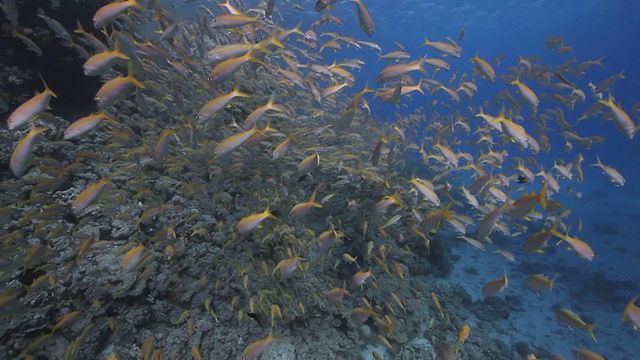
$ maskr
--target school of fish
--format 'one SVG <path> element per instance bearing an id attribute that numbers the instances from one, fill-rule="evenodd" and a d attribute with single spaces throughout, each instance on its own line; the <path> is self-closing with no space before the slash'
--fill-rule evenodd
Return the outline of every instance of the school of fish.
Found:
<path id="1" fill-rule="evenodd" d="M 625 140 L 633 142 L 640 103 L 622 108 L 612 93 L 623 72 L 599 81 L 588 76 L 591 66 L 604 67 L 603 60 L 565 58 L 572 50 L 559 35 L 546 38 L 547 49 L 564 62 L 557 65 L 543 64 L 537 55 L 486 54 L 480 49 L 463 49 L 464 28 L 457 39 L 436 39 L 424 33 L 424 44 L 401 44 L 385 54 L 376 42 L 375 14 L 367 9 L 372 0 L 319 0 L 310 6 L 265 0 L 249 5 L 215 2 L 200 6 L 192 19 L 178 19 L 157 1 L 125 0 L 102 5 L 92 18 L 78 19 L 77 29 L 67 29 L 43 12 L 38 15 L 59 40 L 85 58 L 84 75 L 99 76 L 105 81 L 94 97 L 96 111 L 68 122 L 52 116 L 51 98 L 62 97 L 43 80 L 33 97 L 11 108 L 1 135 L 14 143 L 2 176 L 0 206 L 2 252 L 0 278 L 6 284 L 0 295 L 0 315 L 19 325 L 43 299 L 61 304 L 47 317 L 28 320 L 40 330 L 15 336 L 16 358 L 35 359 L 50 350 L 62 332 L 67 340 L 64 359 L 89 358 L 127 359 L 116 347 L 87 348 L 89 338 L 99 336 L 109 341 L 135 341 L 139 351 L 132 356 L 143 359 L 222 358 L 213 345 L 197 337 L 204 320 L 216 329 L 262 327 L 262 336 L 238 339 L 228 358 L 257 359 L 270 345 L 297 336 L 291 325 L 313 317 L 343 317 L 354 328 L 363 323 L 375 324 L 375 341 L 393 354 L 402 345 L 395 339 L 416 308 L 432 308 L 429 328 L 454 326 L 438 347 L 441 359 L 464 358 L 466 344 L 475 337 L 468 323 L 454 321 L 436 288 L 419 295 L 405 290 L 413 284 L 411 269 L 435 244 L 464 240 L 465 246 L 502 255 L 510 263 L 525 257 L 545 256 L 545 249 L 558 244 L 589 263 L 597 256 L 566 205 L 555 199 L 560 193 L 577 198 L 582 194 L 567 189 L 587 178 L 583 155 L 605 138 L 580 134 L 579 123 L 606 120 L 602 126 L 616 126 Z M 170 321 L 190 335 L 187 343 L 169 345 L 148 327 L 139 340 L 118 337 L 130 323 L 118 312 L 141 293 L 166 297 L 174 308 L 164 310 Z M 525 284 L 510 283 L 507 268 L 477 289 L 484 297 L 499 296 L 523 285 L 538 293 L 552 290 L 557 274 L 529 273 Z M 340 58 L 343 46 L 377 54 L 386 67 L 363 83 L 353 74 L 366 64 L 358 58 Z M 20 27 L 15 0 L 2 0 L 2 8 L 17 38 L 36 56 L 46 56 Z M 317 12 L 317 20 L 308 28 L 285 28 L 285 6 Z M 560 324 L 585 331 L 596 343 L 595 324 L 586 323 L 574 310 L 562 308 L 554 313 Z M 321 31 L 327 25 L 347 27 L 332 10 L 352 11 L 362 33 L 352 35 Z M 624 176 L 608 160 L 592 153 L 596 167 L 616 186 L 625 186 Z M 537 155 L 548 152 L 559 137 L 566 143 L 566 156 L 551 164 L 541 163 Z M 624 321 L 640 327 L 640 310 L 634 297 L 621 312 Z M 488 84 L 501 83 L 502 91 L 479 103 L 473 99 Z M 396 119 L 380 119 L 375 112 L 383 102 L 397 107 Z M 144 37 L 135 32 L 142 21 L 152 23 L 158 36 Z M 587 349 L 575 349 L 574 359 L 599 359 L 603 356 Z M 493 244 L 496 237 L 512 238 L 520 244 L 508 250 Z M 564 115 L 580 103 L 589 107 L 577 120 Z M 109 273 L 114 283 L 91 283 L 98 273 Z M 182 285 L 196 289 L 189 296 L 171 292 Z M 410 110 L 405 103 L 417 99 L 425 105 Z M 27 275 L 32 278 L 27 285 L 14 281 Z M 71 331 L 78 324 L 85 324 L 81 332 Z"/>

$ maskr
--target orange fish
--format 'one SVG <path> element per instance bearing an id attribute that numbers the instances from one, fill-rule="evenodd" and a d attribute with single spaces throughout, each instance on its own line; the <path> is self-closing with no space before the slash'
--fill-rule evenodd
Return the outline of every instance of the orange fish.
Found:
<path id="1" fill-rule="evenodd" d="M 456 346 L 455 354 L 457 355 L 459 351 L 460 345 L 466 340 L 467 340 L 470 334 L 470 326 L 467 324 L 463 324 L 459 331 L 458 338 L 458 340 Z"/>
<path id="2" fill-rule="evenodd" d="M 504 276 L 497 279 L 491 281 L 486 284 L 482 289 L 483 296 L 487 297 L 488 296 L 498 296 L 500 292 L 502 292 L 508 285 L 508 279 L 507 274 L 505 268 Z"/>

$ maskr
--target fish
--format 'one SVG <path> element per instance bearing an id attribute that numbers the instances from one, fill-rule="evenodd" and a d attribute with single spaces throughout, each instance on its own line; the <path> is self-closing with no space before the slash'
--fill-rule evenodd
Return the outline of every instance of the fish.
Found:
<path id="1" fill-rule="evenodd" d="M 551 229 L 544 229 L 540 231 L 528 238 L 523 246 L 524 250 L 526 254 L 540 253 L 544 252 L 541 249 L 548 246 L 548 242 L 557 232 L 557 228 L 560 222 L 561 218 L 559 217 L 555 220 Z"/>
<path id="2" fill-rule="evenodd" d="M 79 137 L 88 133 L 95 129 L 102 121 L 110 117 L 103 111 L 86 116 L 76 120 L 67 127 L 64 132 L 63 138 L 67 140 Z"/>
<path id="3" fill-rule="evenodd" d="M 292 147 L 295 140 L 294 136 L 290 135 L 284 140 L 273 150 L 272 155 L 272 160 L 275 160 L 280 158 L 286 154 L 291 148 Z"/>
<path id="4" fill-rule="evenodd" d="M 508 286 L 508 279 L 507 274 L 505 269 L 504 275 L 501 277 L 491 281 L 484 285 L 482 289 L 482 293 L 484 297 L 497 296 Z"/>
<path id="5" fill-rule="evenodd" d="M 280 261 L 273 270 L 271 275 L 273 276 L 278 271 L 280 276 L 283 280 L 291 276 L 300 264 L 300 260 L 304 260 L 302 258 L 295 256 L 290 258 Z"/>
<path id="6" fill-rule="evenodd" d="M 548 183 L 544 182 L 542 188 L 538 194 L 533 193 L 525 194 L 521 197 L 517 199 L 511 204 L 506 212 L 507 215 L 511 217 L 516 219 L 524 217 L 533 211 L 536 205 L 540 204 L 544 210 L 547 208 L 547 201 L 546 194 L 548 187 Z"/>
<path id="7" fill-rule="evenodd" d="M 559 308 L 555 312 L 556 318 L 561 323 L 570 327 L 578 327 L 587 330 L 591 336 L 595 343 L 597 343 L 596 337 L 593 331 L 598 325 L 596 324 L 588 324 L 585 322 L 576 314 L 572 310 Z"/>
<path id="8" fill-rule="evenodd" d="M 571 249 L 580 257 L 589 261 L 593 261 L 594 256 L 595 256 L 594 252 L 587 242 L 585 242 L 576 237 L 571 237 L 554 230 L 552 234 L 560 239 L 556 245 L 558 245 L 564 241 L 568 243 Z"/>
<path id="9" fill-rule="evenodd" d="M 618 129 L 630 139 L 633 139 L 638 129 L 635 124 L 631 118 L 620 106 L 616 104 L 612 94 L 610 92 L 608 98 L 605 100 L 598 100 L 598 103 L 604 105 L 608 107 L 612 115 L 615 124 Z"/>
<path id="10" fill-rule="evenodd" d="M 490 63 L 483 59 L 479 57 L 477 53 L 469 61 L 474 63 L 475 69 L 480 73 L 482 77 L 490 81 L 491 82 L 495 82 L 496 77 L 496 73 Z"/>
<path id="11" fill-rule="evenodd" d="M 11 30 L 11 35 L 15 38 L 19 39 L 27 48 L 28 50 L 32 52 L 37 56 L 39 57 L 43 55 L 42 49 L 32 40 L 28 37 L 22 34 L 15 30 Z"/>
<path id="12" fill-rule="evenodd" d="M 85 209 L 95 201 L 102 191 L 106 186 L 111 184 L 111 181 L 106 179 L 102 179 L 99 181 L 89 186 L 77 194 L 72 203 L 71 208 L 72 212 L 77 215 Z"/>
<path id="13" fill-rule="evenodd" d="M 98 76 L 103 74 L 109 71 L 118 60 L 130 60 L 130 57 L 119 50 L 119 43 L 120 42 L 116 41 L 116 45 L 114 50 L 110 51 L 103 51 L 92 56 L 83 64 L 84 74 L 88 76 Z"/>
<path id="14" fill-rule="evenodd" d="M 572 351 L 573 357 L 574 355 L 574 360 L 605 360 L 605 358 L 601 355 L 597 353 L 587 349 L 576 349 Z"/>
<path id="15" fill-rule="evenodd" d="M 462 343 L 467 340 L 470 334 L 470 330 L 471 330 L 470 326 L 467 324 L 463 324 L 460 329 L 458 335 L 458 339 L 456 345 L 455 353 L 456 357 L 459 351 L 459 350 Z"/>
<path id="16" fill-rule="evenodd" d="M 444 54 L 457 58 L 461 58 L 462 48 L 456 44 L 449 38 L 449 43 L 437 41 L 430 41 L 425 34 L 423 46 L 428 46 Z"/>
<path id="17" fill-rule="evenodd" d="M 390 65 L 386 67 L 378 74 L 376 78 L 378 83 L 383 83 L 387 81 L 404 75 L 409 73 L 413 71 L 420 71 L 426 75 L 427 73 L 423 66 L 426 58 L 421 58 L 411 62 L 403 64 L 396 64 Z"/>
<path id="18" fill-rule="evenodd" d="M 315 201 L 316 195 L 316 191 L 314 191 L 311 197 L 308 201 L 299 203 L 293 206 L 293 207 L 289 213 L 289 217 L 293 220 L 298 219 L 309 213 L 312 208 L 323 208 L 322 204 Z"/>
<path id="19" fill-rule="evenodd" d="M 351 296 L 350 292 L 347 289 L 343 288 L 331 288 L 327 293 L 327 299 L 331 304 L 335 304 L 339 302 L 341 302 L 345 295 Z"/>
<path id="20" fill-rule="evenodd" d="M 229 28 L 240 27 L 258 22 L 260 18 L 259 16 L 251 17 L 241 14 L 233 14 L 223 14 L 219 15 L 212 19 L 209 25 L 210 27 L 215 29 L 224 28 Z"/>
<path id="21" fill-rule="evenodd" d="M 602 169 L 603 173 L 607 175 L 612 182 L 616 184 L 616 186 L 624 186 L 625 182 L 625 178 L 619 173 L 619 171 L 612 167 L 603 164 L 600 159 L 599 156 L 595 156 L 597 157 L 597 161 L 595 164 L 591 164 L 591 166 L 598 167 Z"/>
<path id="22" fill-rule="evenodd" d="M 370 268 L 368 271 L 364 272 L 360 271 L 353 275 L 352 279 L 352 283 L 351 281 L 353 287 L 361 286 L 370 278 L 376 279 L 375 278 L 375 277 L 371 271 Z"/>
<path id="23" fill-rule="evenodd" d="M 104 6 L 97 10 L 97 11 L 93 17 L 94 28 L 98 29 L 102 28 L 112 23 L 116 19 L 124 12 L 133 7 L 140 9 L 144 9 L 145 8 L 136 1 L 138 0 L 124 0 L 126 1 L 117 2 L 115 1 Z"/>
<path id="24" fill-rule="evenodd" d="M 557 274 L 550 280 L 546 275 L 542 274 L 536 274 L 534 275 L 530 275 L 527 277 L 526 284 L 530 289 L 539 292 L 543 291 L 548 289 L 550 291 L 552 290 L 554 282 L 557 276 Z"/>
<path id="25" fill-rule="evenodd" d="M 436 206 L 441 206 L 441 200 L 433 189 L 425 183 L 422 179 L 413 177 L 409 182 L 414 185 L 419 192 L 428 200 Z"/>
<path id="26" fill-rule="evenodd" d="M 237 226 L 237 230 L 239 234 L 245 234 L 250 232 L 259 226 L 262 222 L 268 218 L 276 219 L 274 215 L 270 211 L 268 208 L 262 212 L 249 215 L 241 219 Z"/>
<path id="27" fill-rule="evenodd" d="M 38 93 L 34 96 L 22 104 L 11 113 L 7 119 L 7 125 L 10 130 L 15 130 L 27 124 L 31 120 L 42 114 L 49 107 L 49 103 L 52 97 L 56 98 L 57 96 L 48 86 L 44 80 L 42 80 L 45 88 L 42 92 Z"/>
<path id="28" fill-rule="evenodd" d="M 517 86 L 519 92 L 527 102 L 531 105 L 535 112 L 539 104 L 539 99 L 535 92 L 518 78 L 509 84 Z"/>
<path id="29" fill-rule="evenodd" d="M 356 8 L 357 14 L 359 21 L 359 27 L 364 31 L 367 36 L 372 37 L 374 34 L 375 30 L 374 26 L 373 21 L 368 11 L 362 1 L 363 0 L 350 0 L 356 4 Z"/>
<path id="30" fill-rule="evenodd" d="M 622 319 L 623 322 L 629 321 L 633 326 L 637 330 L 640 326 L 640 308 L 635 305 L 635 303 L 638 297 L 633 297 L 627 304 L 624 309 Z"/>
<path id="31" fill-rule="evenodd" d="M 302 176 L 309 173 L 320 165 L 320 158 L 319 153 L 315 152 L 308 156 L 300 162 L 301 163 L 297 166 L 298 172 L 297 171 L 298 176 Z"/>
<path id="32" fill-rule="evenodd" d="M 18 143 L 11 156 L 9 165 L 12 172 L 16 177 L 21 177 L 25 172 L 33 154 L 33 149 L 36 136 L 48 130 L 46 127 L 32 127 L 29 131 Z"/>
<path id="33" fill-rule="evenodd" d="M 131 248 L 128 252 L 124 254 L 121 261 L 121 265 L 124 271 L 131 271 L 138 266 L 142 259 L 145 250 L 145 246 L 139 245 Z"/>
<path id="34" fill-rule="evenodd" d="M 242 92 L 236 88 L 230 92 L 219 96 L 209 101 L 202 106 L 198 112 L 196 119 L 198 123 L 202 123 L 210 119 L 219 111 L 228 105 L 234 98 L 239 97 L 249 98 L 252 95 Z"/>
<path id="35" fill-rule="evenodd" d="M 166 129 L 162 131 L 162 132 L 154 149 L 154 158 L 159 168 L 163 166 L 164 162 L 170 151 L 169 146 L 169 140 L 171 136 L 176 135 L 176 131 L 172 129 Z"/>
<path id="36" fill-rule="evenodd" d="M 265 351 L 269 344 L 280 340 L 274 337 L 270 333 L 267 338 L 256 341 L 250 344 L 245 348 L 241 354 L 241 360 L 252 360 L 256 359 Z"/>
<path id="37" fill-rule="evenodd" d="M 339 0 L 317 0 L 315 6 L 315 11 L 320 12 L 328 8 L 332 8 L 334 3 L 335 3 Z"/>
<path id="38" fill-rule="evenodd" d="M 445 319 L 445 317 L 442 306 L 435 292 L 431 292 L 430 295 L 433 302 L 440 315 L 441 319 Z"/>
<path id="39" fill-rule="evenodd" d="M 254 127 L 251 129 L 235 134 L 226 138 L 217 145 L 214 150 L 214 157 L 218 158 L 224 155 L 233 151 L 244 144 L 249 138 L 259 132 L 255 124 Z"/>
<path id="40" fill-rule="evenodd" d="M 139 88 L 144 88 L 145 84 L 134 77 L 133 62 L 129 62 L 129 71 L 127 76 L 122 76 L 120 75 L 115 78 L 108 81 L 103 84 L 96 94 L 94 98 L 99 109 L 103 109 L 112 105 L 119 99 L 125 96 L 132 86 L 135 86 Z"/>

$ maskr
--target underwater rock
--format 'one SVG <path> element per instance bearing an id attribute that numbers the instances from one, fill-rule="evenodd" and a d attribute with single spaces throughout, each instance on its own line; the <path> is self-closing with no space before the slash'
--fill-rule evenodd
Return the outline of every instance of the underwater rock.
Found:
<path id="1" fill-rule="evenodd" d="M 296 359 L 296 349 L 294 345 L 289 343 L 281 342 L 275 342 L 271 344 L 259 359 L 266 360 L 281 360 Z"/>
<path id="2" fill-rule="evenodd" d="M 502 319 L 508 319 L 510 314 L 509 306 L 506 300 L 498 297 L 487 297 L 487 298 L 473 302 L 472 310 L 475 315 L 478 319 L 482 321 L 491 322 Z"/>
<path id="3" fill-rule="evenodd" d="M 437 359 L 436 351 L 431 343 L 425 339 L 421 338 L 419 339 L 415 339 L 411 342 L 401 347 L 396 355 L 393 359 L 402 360 L 427 359 Z"/>

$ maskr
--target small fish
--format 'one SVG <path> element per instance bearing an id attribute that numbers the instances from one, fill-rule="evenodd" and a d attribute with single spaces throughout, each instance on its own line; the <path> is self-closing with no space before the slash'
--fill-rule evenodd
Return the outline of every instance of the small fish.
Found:
<path id="1" fill-rule="evenodd" d="M 298 171 L 298 175 L 301 176 L 307 174 L 320 165 L 320 157 L 318 153 L 314 151 L 314 153 L 308 156 L 304 159 L 300 163 L 297 167 Z"/>
<path id="2" fill-rule="evenodd" d="M 625 178 L 614 168 L 603 164 L 599 158 L 599 156 L 597 156 L 597 163 L 590 165 L 593 166 L 598 167 L 602 169 L 603 173 L 609 176 L 610 180 L 616 184 L 618 186 L 624 186 L 625 182 Z"/>
<path id="3" fill-rule="evenodd" d="M 355 257 L 347 253 L 344 253 L 342 257 L 345 262 L 355 264 L 359 269 L 359 266 L 357 262 L 357 256 Z"/>
<path id="4" fill-rule="evenodd" d="M 350 296 L 351 295 L 347 289 L 343 288 L 331 288 L 327 293 L 327 298 L 329 302 L 330 303 L 334 304 L 339 302 L 342 301 L 343 297 L 346 295 Z"/>
<path id="5" fill-rule="evenodd" d="M 93 18 L 94 27 L 97 29 L 104 27 L 112 22 L 124 12 L 133 7 L 140 9 L 145 9 L 135 0 L 128 0 L 120 2 L 115 1 L 100 8 L 95 14 Z"/>
<path id="6" fill-rule="evenodd" d="M 108 115 L 104 111 L 94 114 L 89 115 L 75 121 L 66 128 L 64 132 L 63 138 L 66 140 L 79 137 L 91 131 L 97 127 L 101 121 L 108 118 Z"/>
<path id="7" fill-rule="evenodd" d="M 563 324 L 572 327 L 578 327 L 587 330 L 593 339 L 597 344 L 597 340 L 593 331 L 598 325 L 596 324 L 588 324 L 585 322 L 576 314 L 572 310 L 566 309 L 558 309 L 555 313 L 557 320 Z"/>
<path id="8" fill-rule="evenodd" d="M 546 275 L 542 274 L 536 274 L 534 275 L 530 275 L 527 277 L 526 284 L 529 288 L 537 292 L 540 292 L 548 289 L 550 291 L 552 290 L 554 282 L 557 276 L 557 274 L 550 280 Z"/>
<path id="9" fill-rule="evenodd" d="M 363 285 L 366 281 L 367 279 L 371 277 L 371 278 L 375 279 L 375 277 L 372 273 L 370 269 L 369 271 L 363 272 L 361 271 L 356 273 L 352 278 L 352 285 L 355 287 Z"/>
<path id="10" fill-rule="evenodd" d="M 374 34 L 375 30 L 374 26 L 373 21 L 368 11 L 362 1 L 363 0 L 352 0 L 350 1 L 355 2 L 356 6 L 357 14 L 359 21 L 359 27 L 364 31 L 367 36 L 372 37 Z"/>
<path id="11" fill-rule="evenodd" d="M 104 51 L 96 54 L 92 56 L 83 64 L 84 74 L 88 76 L 98 76 L 103 74 L 109 71 L 118 60 L 130 60 L 130 58 L 119 50 L 119 41 L 116 42 L 115 50 L 111 51 Z"/>
<path id="12" fill-rule="evenodd" d="M 293 274 L 300 262 L 300 260 L 305 260 L 301 258 L 296 256 L 281 261 L 277 264 L 272 273 L 272 277 L 277 272 L 279 272 L 281 278 L 284 279 L 289 277 Z"/>
<path id="13" fill-rule="evenodd" d="M 21 177 L 27 169 L 27 166 L 33 154 L 33 149 L 35 137 L 49 129 L 45 127 L 33 127 L 19 142 L 12 153 L 10 161 L 10 167 L 13 173 L 17 177 Z"/>
<path id="14" fill-rule="evenodd" d="M 605 358 L 601 355 L 597 353 L 587 349 L 577 349 L 572 352 L 574 357 L 574 360 L 605 360 Z"/>
<path id="15" fill-rule="evenodd" d="M 235 134 L 225 139 L 221 142 L 215 147 L 214 152 L 215 158 L 218 158 L 224 155 L 233 151 L 244 144 L 248 139 L 258 132 L 258 131 L 255 125 L 252 129 Z"/>
<path id="16" fill-rule="evenodd" d="M 483 59 L 479 57 L 477 53 L 469 61 L 474 63 L 475 68 L 483 77 L 491 82 L 495 82 L 496 78 L 496 73 L 490 63 Z"/>
<path id="17" fill-rule="evenodd" d="M 112 105 L 118 99 L 126 95 L 130 88 L 134 85 L 139 88 L 144 88 L 145 86 L 143 83 L 134 77 L 133 63 L 129 62 L 129 71 L 127 76 L 119 76 L 104 83 L 95 95 L 94 100 L 96 101 L 98 108 L 103 109 Z"/>
<path id="18" fill-rule="evenodd" d="M 258 227 L 261 222 L 268 218 L 272 218 L 275 219 L 275 216 L 271 213 L 268 208 L 262 212 L 249 215 L 241 219 L 237 226 L 238 234 L 245 234 L 249 232 Z"/>
<path id="19" fill-rule="evenodd" d="M 445 319 L 445 317 L 441 303 L 440 303 L 436 293 L 435 292 L 431 292 L 430 295 L 433 302 L 441 317 L 441 319 Z"/>
<path id="20" fill-rule="evenodd" d="M 43 82 L 45 89 L 40 93 L 38 93 L 15 109 L 7 119 L 7 123 L 9 130 L 14 130 L 26 124 L 31 120 L 44 112 L 48 108 L 51 97 L 57 97 L 56 95 L 43 80 Z"/>
<path id="21" fill-rule="evenodd" d="M 126 271 L 131 271 L 141 262 L 142 258 L 145 248 L 141 245 L 132 248 L 124 255 L 121 262 L 122 268 Z"/>
<path id="22" fill-rule="evenodd" d="M 559 245 L 562 241 L 566 241 L 569 245 L 572 250 L 580 257 L 585 259 L 592 262 L 595 255 L 594 252 L 590 246 L 585 242 L 581 240 L 576 237 L 571 237 L 567 235 L 561 233 L 557 231 L 552 231 L 552 234 L 561 239 L 556 245 Z"/>
<path id="23" fill-rule="evenodd" d="M 176 134 L 176 131 L 172 129 L 166 129 L 162 131 L 162 132 L 154 149 L 154 157 L 158 166 L 158 167 L 162 167 L 165 159 L 169 153 L 170 149 L 169 148 L 169 140 L 171 136 Z"/>
<path id="24" fill-rule="evenodd" d="M 377 76 L 377 83 L 383 83 L 387 81 L 401 76 L 413 71 L 419 71 L 425 74 L 427 74 L 423 66 L 426 58 L 421 58 L 411 62 L 403 64 L 396 64 L 390 65 L 383 69 Z"/>
<path id="25" fill-rule="evenodd" d="M 398 214 L 391 218 L 383 225 L 378 228 L 379 230 L 383 230 L 399 221 L 402 217 L 402 216 Z"/>
<path id="26" fill-rule="evenodd" d="M 519 78 L 511 82 L 511 85 L 513 85 L 517 86 L 519 92 L 524 98 L 534 109 L 534 110 L 537 109 L 539 102 L 538 96 L 536 95 L 534 91 L 525 84 L 521 82 Z"/>
<path id="27" fill-rule="evenodd" d="M 337 2 L 339 0 L 318 0 L 315 5 L 315 11 L 319 12 L 324 10 L 327 8 L 333 8 L 333 4 Z"/>
<path id="28" fill-rule="evenodd" d="M 34 52 L 38 57 L 42 56 L 42 49 L 32 40 L 26 36 L 22 34 L 21 34 L 14 30 L 14 31 L 11 32 L 12 36 L 18 39 L 26 46 L 28 50 Z"/>
<path id="29" fill-rule="evenodd" d="M 437 41 L 430 41 L 425 34 L 423 46 L 429 46 L 438 51 L 444 54 L 458 58 L 462 57 L 461 56 L 462 48 L 456 44 L 449 38 L 449 43 Z"/>
<path id="30" fill-rule="evenodd" d="M 498 296 L 508 285 L 508 279 L 507 274 L 505 268 L 504 276 L 489 282 L 483 286 L 482 291 L 483 296 L 487 297 L 494 296 Z"/>
<path id="31" fill-rule="evenodd" d="M 237 97 L 243 97 L 247 98 L 251 96 L 243 92 L 236 88 L 232 91 L 228 93 L 219 96 L 209 101 L 204 105 L 200 109 L 196 117 L 199 124 L 210 119 L 220 110 L 227 106 L 231 100 Z"/>
<path id="32" fill-rule="evenodd" d="M 210 23 L 210 27 L 215 28 L 228 28 L 241 27 L 245 25 L 253 24 L 259 21 L 259 16 L 254 17 L 250 17 L 245 15 L 239 14 L 222 14 L 215 17 Z"/>
<path id="33" fill-rule="evenodd" d="M 72 311 L 66 314 L 59 322 L 52 326 L 50 326 L 51 328 L 51 334 L 63 327 L 69 325 L 78 319 L 78 317 L 82 312 L 78 310 L 74 311 Z"/>
<path id="34" fill-rule="evenodd" d="M 457 355 L 459 351 L 460 347 L 460 346 L 463 342 L 467 340 L 470 334 L 470 326 L 467 324 L 463 324 L 465 325 L 462 325 L 459 331 L 458 338 L 456 345 L 455 354 Z"/>
<path id="35" fill-rule="evenodd" d="M 269 334 L 266 339 L 259 340 L 248 345 L 244 350 L 241 355 L 241 360 L 253 360 L 259 357 L 266 349 L 269 344 L 276 341 L 280 340 Z"/>
<path id="36" fill-rule="evenodd" d="M 104 187 L 111 183 L 109 180 L 103 179 L 98 182 L 89 186 L 79 193 L 75 197 L 71 207 L 74 214 L 78 214 L 89 206 L 100 194 Z"/>
<path id="37" fill-rule="evenodd" d="M 635 301 L 639 298 L 634 296 L 628 303 L 625 307 L 623 312 L 622 321 L 630 321 L 636 331 L 640 326 L 640 308 L 635 305 Z"/>

